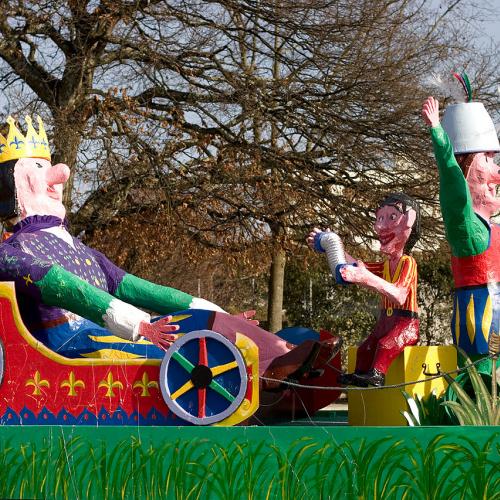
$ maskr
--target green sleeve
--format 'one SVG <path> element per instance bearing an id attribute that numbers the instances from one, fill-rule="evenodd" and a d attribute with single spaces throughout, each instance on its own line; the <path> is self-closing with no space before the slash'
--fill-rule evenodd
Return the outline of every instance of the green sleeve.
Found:
<path id="1" fill-rule="evenodd" d="M 161 314 L 166 314 L 181 310 L 188 309 L 194 297 L 176 289 L 155 284 L 130 274 L 125 274 L 114 295 L 125 302 L 154 311 Z"/>
<path id="2" fill-rule="evenodd" d="M 91 285 L 74 274 L 57 265 L 53 265 L 44 277 L 35 283 L 41 293 L 41 297 L 44 303 L 51 306 L 56 306 L 70 311 L 94 322 L 105 327 L 103 316 L 114 297 L 106 292 L 98 288 Z"/>
<path id="3" fill-rule="evenodd" d="M 446 236 L 454 256 L 461 257 L 480 254 L 488 248 L 490 233 L 487 224 L 474 212 L 470 192 L 465 178 L 455 158 L 452 146 L 448 136 L 442 127 L 439 125 L 430 129 L 434 150 L 439 172 L 440 184 L 440 204 L 446 232 Z"/>

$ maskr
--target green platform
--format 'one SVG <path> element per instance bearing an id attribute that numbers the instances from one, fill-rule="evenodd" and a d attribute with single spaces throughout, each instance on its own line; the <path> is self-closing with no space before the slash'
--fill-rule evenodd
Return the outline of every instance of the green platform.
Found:
<path id="1" fill-rule="evenodd" d="M 9 427 L 0 427 L 0 498 L 93 498 L 244 499 L 388 499 L 392 498 L 481 499 L 500 499 L 500 427 L 432 427 L 427 428 L 320 426 L 314 423 L 304 426 L 296 422 L 293 426 L 220 428 L 164 427 Z"/>

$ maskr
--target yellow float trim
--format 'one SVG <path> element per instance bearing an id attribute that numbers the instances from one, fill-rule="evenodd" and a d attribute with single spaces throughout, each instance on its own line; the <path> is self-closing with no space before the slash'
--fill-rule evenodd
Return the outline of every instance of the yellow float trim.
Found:
<path id="1" fill-rule="evenodd" d="M 160 359 L 120 359 L 84 358 L 67 358 L 51 350 L 33 336 L 25 326 L 20 314 L 15 294 L 14 282 L 0 282 L 0 298 L 5 298 L 10 302 L 14 323 L 19 334 L 26 342 L 28 345 L 45 357 L 59 364 L 69 366 L 108 366 L 112 365 L 121 366 L 158 366 L 162 363 Z"/>

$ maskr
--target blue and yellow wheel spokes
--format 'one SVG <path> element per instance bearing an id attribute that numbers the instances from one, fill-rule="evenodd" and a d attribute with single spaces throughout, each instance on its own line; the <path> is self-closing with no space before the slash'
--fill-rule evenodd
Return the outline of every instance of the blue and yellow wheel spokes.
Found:
<path id="1" fill-rule="evenodd" d="M 173 343 L 166 353 L 160 368 L 160 389 L 165 402 L 172 412 L 187 422 L 197 425 L 209 425 L 226 419 L 236 412 L 244 400 L 248 384 L 247 366 L 244 357 L 236 345 L 219 333 L 211 330 L 195 330 L 187 333 Z M 209 366 L 211 362 L 214 366 Z"/>
<path id="2" fill-rule="evenodd" d="M 187 382 L 171 395 L 171 399 L 175 401 L 176 399 L 184 394 L 194 387 L 194 383 L 190 380 Z"/>
<path id="3" fill-rule="evenodd" d="M 198 366 L 207 366 L 210 370 L 213 378 L 221 374 L 238 367 L 237 361 L 211 367 L 213 368 L 208 367 L 208 356 L 205 337 L 198 338 L 199 346 L 199 353 Z M 198 392 L 198 418 L 204 418 L 206 415 L 206 387 L 197 388 Z M 193 363 L 177 351 L 172 354 L 172 358 L 176 360 L 190 375 L 196 366 Z M 208 386 L 213 390 L 222 396 L 230 402 L 234 401 L 235 397 L 216 381 L 212 379 Z M 190 390 L 195 387 L 192 380 L 189 380 L 171 395 L 171 400 L 175 400 Z"/>
<path id="4" fill-rule="evenodd" d="M 215 377 L 232 369 L 237 368 L 237 365 L 238 366 L 236 361 L 232 361 L 232 362 L 225 364 L 216 366 L 211 368 L 212 373 L 214 377 Z"/>

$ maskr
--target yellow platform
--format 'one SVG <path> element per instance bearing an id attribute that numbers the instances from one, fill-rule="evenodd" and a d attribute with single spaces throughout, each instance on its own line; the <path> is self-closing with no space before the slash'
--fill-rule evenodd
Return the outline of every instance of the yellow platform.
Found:
<path id="1" fill-rule="evenodd" d="M 426 365 L 425 373 L 437 373 L 437 362 L 441 371 L 449 371 L 457 369 L 457 352 L 454 346 L 449 346 L 416 346 L 406 347 L 403 353 L 396 358 L 390 367 L 386 375 L 386 385 L 390 385 L 423 380 L 427 382 L 408 385 L 403 389 L 408 393 L 415 395 L 419 394 L 424 398 L 431 394 L 432 390 L 436 388 L 436 396 L 440 395 L 448 388 L 444 378 L 429 379 L 424 373 L 423 363 Z M 406 419 L 402 416 L 401 411 L 407 410 L 407 403 L 399 387 L 390 389 L 350 391 L 348 395 L 348 415 L 349 425 L 362 426 L 407 426 Z M 353 347 L 348 349 L 348 373 L 354 371 L 357 347 Z"/>

